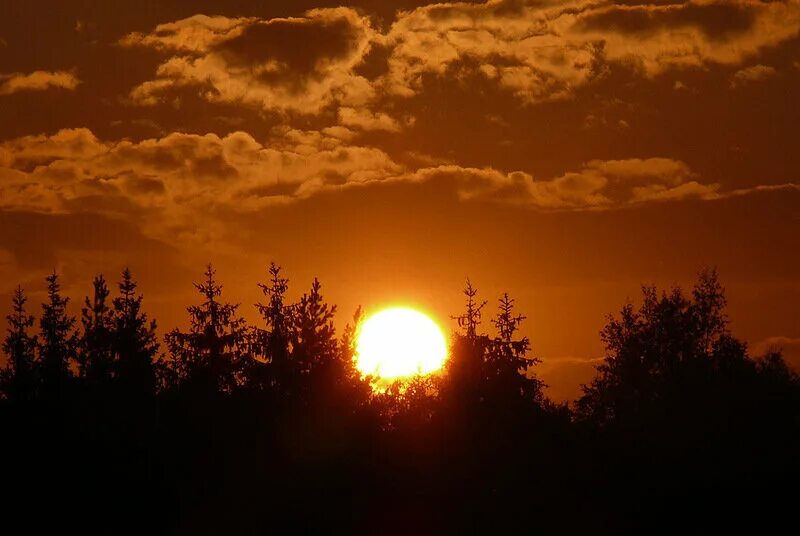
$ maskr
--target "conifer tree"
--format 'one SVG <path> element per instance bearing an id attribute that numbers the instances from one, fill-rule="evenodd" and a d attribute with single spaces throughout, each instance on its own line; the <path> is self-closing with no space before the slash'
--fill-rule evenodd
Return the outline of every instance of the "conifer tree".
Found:
<path id="1" fill-rule="evenodd" d="M 336 359 L 338 347 L 332 320 L 336 311 L 336 306 L 331 306 L 326 303 L 321 293 L 321 283 L 315 278 L 310 291 L 303 295 L 295 307 L 293 317 L 293 327 L 291 336 L 293 365 L 300 376 L 308 375 L 315 369 Z"/>
<path id="2" fill-rule="evenodd" d="M 508 293 L 504 293 L 499 300 L 497 315 L 492 321 L 499 335 L 493 340 L 487 356 L 487 381 L 494 381 L 498 383 L 498 388 L 504 390 L 503 395 L 514 393 L 519 395 L 528 400 L 539 400 L 542 396 L 542 390 L 543 384 L 530 373 L 529 369 L 539 361 L 535 358 L 531 358 L 526 355 L 531 346 L 528 337 L 516 338 L 520 323 L 527 317 L 514 314 L 514 300 L 509 297 Z"/>
<path id="3" fill-rule="evenodd" d="M 80 341 L 79 366 L 79 375 L 91 385 L 98 385 L 110 381 L 112 373 L 114 357 L 113 340 L 113 312 L 109 307 L 107 300 L 109 292 L 105 279 L 101 274 L 93 279 L 93 297 L 85 297 L 85 305 L 82 309 L 82 315 L 83 335 Z"/>
<path id="4" fill-rule="evenodd" d="M 37 341 L 36 337 L 29 335 L 28 330 L 34 325 L 34 316 L 27 314 L 25 306 L 27 299 L 21 286 L 15 289 L 12 299 L 12 312 L 7 316 L 8 326 L 8 331 L 3 343 L 2 348 L 8 359 L 6 367 L 0 374 L 0 393 L 12 402 L 22 402 L 29 401 L 34 398 L 36 387 L 36 372 L 35 365 Z"/>
<path id="5" fill-rule="evenodd" d="M 354 363 L 356 355 L 356 338 L 359 327 L 363 320 L 364 315 L 362 307 L 360 305 L 354 313 L 352 318 L 352 322 L 346 324 L 341 338 L 340 349 L 342 356 L 342 360 L 349 363 Z"/>
<path id="6" fill-rule="evenodd" d="M 339 371 L 337 375 L 341 382 L 347 385 L 351 397 L 357 402 L 365 401 L 369 396 L 371 392 L 371 388 L 366 378 L 362 378 L 361 374 L 356 367 L 356 339 L 359 327 L 363 321 L 364 315 L 362 307 L 360 305 L 354 313 L 351 322 L 345 325 L 339 347 L 339 356 L 337 360 L 339 364 Z"/>
<path id="7" fill-rule="evenodd" d="M 247 375 L 249 381 L 257 385 L 274 387 L 281 383 L 287 383 L 289 371 L 290 337 L 293 306 L 285 304 L 285 295 L 288 290 L 288 279 L 281 276 L 281 267 L 272 262 L 269 268 L 269 283 L 262 283 L 258 285 L 267 300 L 266 303 L 257 303 L 256 307 L 264 320 L 264 328 L 257 328 L 254 332 L 254 347 L 256 353 L 261 359 L 252 361 Z"/>
<path id="8" fill-rule="evenodd" d="M 486 354 L 489 349 L 490 341 L 488 335 L 478 333 L 478 327 L 481 322 L 482 309 L 488 303 L 484 300 L 477 301 L 478 291 L 468 278 L 463 293 L 466 298 L 464 314 L 452 316 L 464 333 L 455 333 L 452 340 L 450 356 L 446 363 L 447 380 L 442 386 L 446 397 L 452 397 L 456 406 L 463 405 L 468 405 L 481 398 L 480 392 L 483 388 L 483 383 Z"/>
<path id="9" fill-rule="evenodd" d="M 150 321 L 142 309 L 143 296 L 136 293 L 137 285 L 133 278 L 129 269 L 125 268 L 118 286 L 119 294 L 113 301 L 113 310 L 114 334 L 113 345 L 115 357 L 115 377 L 131 394 L 151 395 L 156 387 L 156 358 L 159 348 L 156 332 L 156 320 Z"/>
<path id="10" fill-rule="evenodd" d="M 476 300 L 478 290 L 472 286 L 471 281 L 467 278 L 466 286 L 463 292 L 466 297 L 466 311 L 461 315 L 450 317 L 457 321 L 458 325 L 463 329 L 467 338 L 475 338 L 477 335 L 477 329 L 481 322 L 481 312 L 483 308 L 487 303 L 485 300 L 480 302 Z"/>
<path id="11" fill-rule="evenodd" d="M 209 264 L 205 273 L 205 281 L 194 285 L 204 300 L 200 305 L 187 307 L 191 325 L 188 333 L 176 329 L 167 334 L 166 341 L 180 376 L 191 384 L 219 393 L 231 393 L 241 381 L 241 375 L 247 355 L 247 336 L 245 322 L 237 313 L 238 304 L 231 304 L 220 301 L 222 287 L 215 279 L 215 269 Z"/>
<path id="12" fill-rule="evenodd" d="M 70 363 L 75 357 L 75 351 L 77 344 L 77 337 L 73 331 L 76 319 L 67 315 L 67 306 L 69 298 L 61 296 L 58 276 L 55 272 L 46 278 L 47 284 L 47 300 L 42 305 L 43 312 L 40 321 L 40 336 L 38 350 L 39 356 L 38 365 L 44 397 L 58 397 L 63 395 L 72 376 Z"/>
<path id="13" fill-rule="evenodd" d="M 477 300 L 478 291 L 468 279 L 464 293 L 466 300 L 465 313 L 453 317 L 464 331 L 454 336 L 450 358 L 446 365 L 448 374 L 443 387 L 447 397 L 456 397 L 456 404 L 466 407 L 481 407 L 494 412 L 509 408 L 511 404 L 539 404 L 544 401 L 543 384 L 528 369 L 539 361 L 527 356 L 531 344 L 527 337 L 516 338 L 520 323 L 524 320 L 524 316 L 514 314 L 514 301 L 506 293 L 499 300 L 498 314 L 491 320 L 499 335 L 493 338 L 478 332 L 482 310 L 487 302 Z"/>

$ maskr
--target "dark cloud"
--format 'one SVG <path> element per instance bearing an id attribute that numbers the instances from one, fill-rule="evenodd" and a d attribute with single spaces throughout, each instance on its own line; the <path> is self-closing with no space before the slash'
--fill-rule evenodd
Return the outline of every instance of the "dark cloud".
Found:
<path id="1" fill-rule="evenodd" d="M 374 33 L 369 19 L 348 8 L 310 10 L 303 17 L 264 19 L 196 16 L 159 26 L 149 34 L 131 33 L 119 42 L 126 47 L 147 47 L 176 53 L 158 67 L 157 78 L 140 84 L 130 92 L 131 101 L 141 105 L 155 105 L 162 101 L 164 95 L 177 88 L 196 87 L 207 100 L 218 102 L 236 102 L 269 110 L 290 111 L 302 113 L 320 113 L 327 107 L 341 103 L 347 105 L 365 105 L 374 98 L 374 90 L 366 79 L 352 71 L 369 49 Z"/>
<path id="2" fill-rule="evenodd" d="M 615 6 L 589 14 L 581 19 L 580 26 L 585 30 L 608 30 L 645 37 L 649 37 L 664 29 L 672 30 L 690 27 L 698 28 L 707 38 L 718 41 L 728 41 L 752 29 L 757 17 L 756 7 L 743 3 L 703 3 L 688 2 L 662 5 L 645 5 Z"/>
<path id="3" fill-rule="evenodd" d="M 348 18 L 276 19 L 247 26 L 237 35 L 216 45 L 211 49 L 225 56 L 232 68 L 275 64 L 277 69 L 271 74 L 268 70 L 260 75 L 266 82 L 280 83 L 281 76 L 290 75 L 310 76 L 319 71 L 321 66 L 327 62 L 340 60 L 358 52 L 358 44 L 361 37 L 358 27 L 354 26 Z"/>

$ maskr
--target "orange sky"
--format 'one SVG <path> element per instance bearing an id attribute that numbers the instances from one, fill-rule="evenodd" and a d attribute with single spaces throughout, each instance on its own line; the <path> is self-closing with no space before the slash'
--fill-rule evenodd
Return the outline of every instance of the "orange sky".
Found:
<path id="1" fill-rule="evenodd" d="M 340 8 L 337 2 L 31 0 L 0 5 L 0 313 L 7 312 L 10 291 L 19 281 L 40 300 L 44 275 L 57 267 L 69 294 L 79 301 L 98 270 L 113 278 L 126 263 L 138 274 L 148 310 L 167 328 L 180 322 L 204 263 L 213 260 L 229 296 L 249 318 L 269 259 L 284 264 L 295 297 L 318 275 L 343 324 L 359 303 L 370 309 L 399 301 L 430 311 L 443 324 L 460 307 L 462 283 L 468 275 L 490 302 L 507 289 L 528 317 L 526 329 L 554 398 L 572 397 L 602 351 L 597 334 L 605 319 L 644 283 L 689 285 L 699 269 L 716 264 L 728 289 L 733 330 L 759 351 L 779 343 L 793 362 L 800 363 L 800 137 L 796 132 L 800 119 L 800 1 L 564 2 L 514 0 L 427 5 L 423 2 L 366 0 Z"/>

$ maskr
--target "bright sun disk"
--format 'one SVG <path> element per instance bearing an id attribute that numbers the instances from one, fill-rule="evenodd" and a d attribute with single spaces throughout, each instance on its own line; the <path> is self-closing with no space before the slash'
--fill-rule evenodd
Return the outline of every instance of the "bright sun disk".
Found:
<path id="1" fill-rule="evenodd" d="M 444 335 L 433 320 L 421 312 L 408 308 L 397 307 L 383 310 L 369 317 L 361 326 L 356 342 L 356 367 L 362 374 L 390 380 L 413 376 L 419 374 L 429 374 L 443 367 L 447 354 L 447 349 Z"/>

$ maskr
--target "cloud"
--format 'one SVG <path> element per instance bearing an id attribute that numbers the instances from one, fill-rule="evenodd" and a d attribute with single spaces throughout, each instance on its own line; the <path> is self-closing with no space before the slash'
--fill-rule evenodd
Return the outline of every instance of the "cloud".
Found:
<path id="1" fill-rule="evenodd" d="M 770 66 L 758 64 L 738 70 L 732 77 L 730 87 L 734 88 L 765 80 L 769 78 L 774 77 L 777 73 L 776 69 Z"/>
<path id="2" fill-rule="evenodd" d="M 576 19 L 575 29 L 588 38 L 597 37 L 605 40 L 607 57 L 611 60 L 633 60 L 648 76 L 655 76 L 669 69 L 706 66 L 710 64 L 737 65 L 764 49 L 796 37 L 800 28 L 800 3 L 796 0 L 765 2 L 745 0 L 723 1 L 696 0 L 687 2 L 638 5 L 619 5 L 605 6 L 583 12 Z"/>
<path id="3" fill-rule="evenodd" d="M 25 91 L 42 91 L 54 88 L 59 88 L 69 90 L 75 90 L 81 82 L 73 72 L 65 71 L 35 71 L 30 73 L 17 73 L 0 75 L 0 95 L 8 95 Z"/>
<path id="4" fill-rule="evenodd" d="M 445 180 L 453 182 L 461 199 L 468 200 L 481 199 L 546 210 L 589 210 L 616 209 L 648 202 L 689 199 L 713 200 L 721 198 L 720 184 L 706 184 L 696 181 L 694 173 L 681 161 L 663 158 L 590 161 L 581 169 L 548 180 L 535 180 L 530 174 L 519 171 L 506 173 L 490 168 L 479 169 L 448 165 L 418 170 L 408 179 L 414 181 Z"/>
<path id="5" fill-rule="evenodd" d="M 795 37 L 800 29 L 800 2 L 698 1 L 631 5 L 583 0 L 562 2 L 540 1 L 494 0 L 481 4 L 451 3 L 426 6 L 401 15 L 385 38 L 392 46 L 386 85 L 397 95 L 412 95 L 422 91 L 423 75 L 430 74 L 444 76 L 452 69 L 472 71 L 515 93 L 524 102 L 537 102 L 570 97 L 576 89 L 604 76 L 608 69 L 620 65 L 629 65 L 646 77 L 654 77 L 672 69 L 701 68 L 711 64 L 737 65 L 764 49 Z"/>
<path id="6" fill-rule="evenodd" d="M 366 79 L 354 73 L 354 68 L 369 50 L 375 34 L 368 19 L 352 9 L 342 8 L 309 10 L 303 17 L 263 19 L 196 16 L 159 26 L 150 34 L 132 33 L 119 42 L 124 47 L 138 46 L 152 48 L 171 55 L 157 67 L 156 78 L 143 82 L 128 94 L 132 102 L 141 105 L 154 105 L 165 100 L 175 90 L 186 89 L 195 90 L 200 97 L 212 102 L 239 103 L 271 111 L 316 114 L 331 106 L 363 106 L 373 99 L 374 90 Z"/>
<path id="7" fill-rule="evenodd" d="M 189 91 L 210 102 L 245 104 L 273 112 L 318 115 L 332 109 L 343 126 L 392 131 L 403 126 L 383 109 L 389 100 L 422 94 L 427 77 L 445 77 L 456 80 L 479 77 L 514 94 L 521 102 L 529 104 L 571 98 L 575 92 L 621 67 L 649 79 L 676 69 L 701 69 L 713 65 L 739 66 L 762 51 L 796 37 L 800 31 L 800 0 L 765 2 L 746 0 L 637 3 L 584 0 L 489 0 L 484 3 L 438 3 L 398 12 L 395 21 L 384 33 L 373 27 L 368 18 L 347 7 L 314 9 L 299 17 L 263 19 L 197 15 L 158 26 L 150 33 L 131 33 L 119 41 L 123 47 L 146 47 L 168 55 L 156 69 L 155 77 L 134 87 L 128 95 L 132 103 L 150 107 Z"/>
<path id="8" fill-rule="evenodd" d="M 349 127 L 354 127 L 366 130 L 382 130 L 395 132 L 400 130 L 400 125 L 397 120 L 384 113 L 377 113 L 364 108 L 357 108 L 343 107 L 338 110 L 340 124 Z"/>
<path id="9" fill-rule="evenodd" d="M 163 137 L 134 142 L 130 141 L 106 142 L 98 139 L 88 129 L 65 129 L 52 136 L 28 136 L 0 143 L 0 209 L 54 213 L 91 212 L 143 222 L 152 235 L 165 236 L 183 233 L 202 239 L 223 233 L 225 214 L 251 212 L 311 196 L 320 191 L 370 182 L 401 173 L 401 167 L 379 149 L 349 145 L 331 133 L 279 129 L 262 145 L 245 132 L 235 132 L 226 136 L 173 133 Z"/>
<path id="10" fill-rule="evenodd" d="M 129 34 L 120 40 L 120 45 L 127 47 L 138 46 L 153 48 L 161 51 L 178 52 L 208 53 L 212 46 L 224 41 L 240 35 L 245 27 L 254 23 L 259 19 L 247 18 L 231 18 L 220 16 L 211 17 L 200 14 L 171 23 L 159 24 L 151 34 L 136 32 Z"/>
<path id="11" fill-rule="evenodd" d="M 0 210 L 22 211 L 51 214 L 90 213 L 137 222 L 150 237 L 212 242 L 236 231 L 230 220 L 325 193 L 384 184 L 444 184 L 462 200 L 507 204 L 522 208 L 549 211 L 612 210 L 652 203 L 690 199 L 713 200 L 771 190 L 800 190 L 797 184 L 765 185 L 725 192 L 718 183 L 704 183 L 683 161 L 664 158 L 589 161 L 581 169 L 548 179 L 537 179 L 523 171 L 507 172 L 492 168 L 473 168 L 452 164 L 431 164 L 430 159 L 410 158 L 402 165 L 381 149 L 356 144 L 353 130 L 339 126 L 318 130 L 299 130 L 286 127 L 276 128 L 263 143 L 241 130 L 224 136 L 176 133 L 140 141 L 101 141 L 88 129 L 64 129 L 52 135 L 27 136 L 0 142 Z"/>

